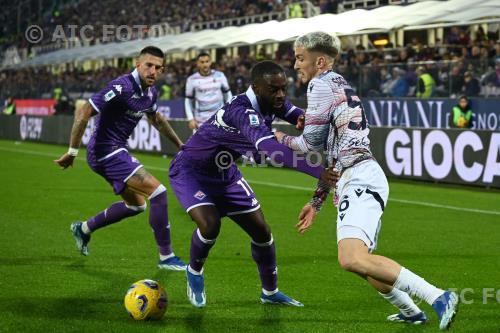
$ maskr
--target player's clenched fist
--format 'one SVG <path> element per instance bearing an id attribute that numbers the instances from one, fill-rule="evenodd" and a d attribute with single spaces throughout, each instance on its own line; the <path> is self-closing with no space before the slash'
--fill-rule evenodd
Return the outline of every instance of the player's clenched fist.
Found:
<path id="1" fill-rule="evenodd" d="M 70 166 L 72 166 L 75 158 L 76 157 L 68 154 L 68 153 L 64 153 L 59 159 L 53 161 L 55 163 L 61 167 L 61 169 L 65 169 L 69 167 Z"/>
<path id="2" fill-rule="evenodd" d="M 330 184 L 331 186 L 335 186 L 335 185 L 340 178 L 340 172 L 336 169 L 332 167 L 327 167 L 329 168 L 325 168 L 325 169 L 321 175 L 321 179 L 326 182 Z"/>

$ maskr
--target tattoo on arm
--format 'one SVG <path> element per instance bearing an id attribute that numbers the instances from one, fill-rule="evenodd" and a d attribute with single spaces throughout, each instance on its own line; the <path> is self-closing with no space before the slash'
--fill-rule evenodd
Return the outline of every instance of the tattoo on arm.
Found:
<path id="1" fill-rule="evenodd" d="M 94 113 L 93 107 L 87 102 L 82 108 L 75 111 L 75 116 L 72 128 L 70 140 L 70 147 L 77 148 L 80 146 L 82 137 L 85 131 L 88 121 Z"/>

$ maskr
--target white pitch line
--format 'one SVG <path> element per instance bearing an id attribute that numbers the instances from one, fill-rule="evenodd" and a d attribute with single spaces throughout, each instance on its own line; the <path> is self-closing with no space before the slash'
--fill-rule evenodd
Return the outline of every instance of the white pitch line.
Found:
<path id="1" fill-rule="evenodd" d="M 500 215 L 500 211 L 486 210 L 476 209 L 470 208 L 438 204 L 429 202 L 390 198 L 389 201 L 407 204 L 452 210 L 491 215 Z M 268 182 L 246 179 L 250 183 L 271 187 L 286 189 L 290 189 L 310 192 L 312 193 L 315 189 L 307 187 Z M 0 150 L 17 153 L 19 153 L 57 158 L 57 155 L 51 153 L 28 150 L 0 147 Z M 144 165 L 146 169 L 168 172 L 168 168 Z M 79 160 L 86 160 L 82 156 L 76 159 Z"/>
<path id="2" fill-rule="evenodd" d="M 395 202 L 408 204 L 425 206 L 439 208 L 462 211 L 487 214 L 496 215 L 500 215 L 500 211 L 495 211 L 467 208 L 448 205 L 435 204 L 430 202 L 420 201 L 407 200 L 403 199 L 389 198 L 389 201 L 393 201 Z M 272 183 L 252 180 L 247 179 L 248 183 L 252 183 L 266 186 L 300 190 L 311 192 L 315 190 L 311 188 L 280 184 L 276 183 Z"/>

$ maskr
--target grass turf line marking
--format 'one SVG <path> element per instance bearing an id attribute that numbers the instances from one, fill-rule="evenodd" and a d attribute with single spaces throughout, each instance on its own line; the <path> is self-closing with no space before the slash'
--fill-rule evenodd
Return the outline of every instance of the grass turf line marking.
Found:
<path id="1" fill-rule="evenodd" d="M 393 198 L 389 198 L 390 201 L 406 204 L 416 205 L 437 208 L 476 213 L 492 215 L 500 215 L 500 211 L 485 210 L 446 205 L 438 204 L 429 202 L 409 200 Z M 249 183 L 271 187 L 304 191 L 310 192 L 312 193 L 315 189 L 307 187 L 260 181 L 247 179 Z M 54 154 L 29 150 L 0 147 L 0 150 L 17 153 L 19 153 L 57 158 Z M 146 169 L 168 172 L 168 168 L 144 165 Z M 84 161 L 87 159 L 80 157 L 75 160 Z"/>

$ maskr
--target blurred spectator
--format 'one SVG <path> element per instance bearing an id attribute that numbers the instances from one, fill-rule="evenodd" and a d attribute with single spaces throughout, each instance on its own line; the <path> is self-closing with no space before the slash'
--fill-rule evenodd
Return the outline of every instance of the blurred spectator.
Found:
<path id="1" fill-rule="evenodd" d="M 163 101 L 166 101 L 171 99 L 172 97 L 172 88 L 167 82 L 163 82 L 161 86 L 160 87 L 160 94 L 159 99 Z"/>
<path id="2" fill-rule="evenodd" d="M 390 89 L 391 96 L 396 97 L 404 97 L 408 96 L 409 92 L 409 85 L 407 80 L 406 79 L 405 75 L 405 71 L 397 67 L 396 66 L 393 70 L 393 74 L 395 78 L 396 78 L 394 83 Z"/>
<path id="3" fill-rule="evenodd" d="M 14 115 L 16 112 L 16 106 L 13 98 L 12 97 L 8 97 L 5 101 L 4 103 L 3 114 L 8 115 Z"/>
<path id="4" fill-rule="evenodd" d="M 69 115 L 73 115 L 75 108 L 74 102 L 69 96 L 65 94 L 61 94 L 61 95 L 54 107 L 55 109 L 55 115 L 62 115 L 64 114 Z"/>
<path id="5" fill-rule="evenodd" d="M 460 71 L 460 67 L 458 65 L 454 65 L 456 66 L 453 66 L 450 74 L 448 82 L 445 82 L 445 86 L 447 86 L 447 90 L 449 93 L 451 97 L 456 97 L 462 90 L 463 85 L 464 87 L 464 80 L 462 75 Z"/>
<path id="6" fill-rule="evenodd" d="M 485 75 L 484 79 L 484 83 L 486 86 L 486 95 L 499 95 L 500 91 L 500 57 L 497 57 L 495 61 L 495 70 L 490 72 Z"/>
<path id="7" fill-rule="evenodd" d="M 303 13 L 301 4 L 298 2 L 294 2 L 290 3 L 289 1 L 289 18 L 301 18 L 303 17 Z"/>
<path id="8" fill-rule="evenodd" d="M 453 107 L 452 112 L 450 115 L 450 128 L 471 128 L 473 124 L 473 114 L 469 104 L 469 99 L 465 96 L 461 96 L 458 101 L 457 105 Z"/>
<path id="9" fill-rule="evenodd" d="M 467 71 L 464 75 L 464 81 L 463 92 L 466 96 L 473 97 L 478 96 L 481 90 L 479 80 L 473 77 L 471 72 Z"/>
<path id="10" fill-rule="evenodd" d="M 433 96 L 434 90 L 436 85 L 435 81 L 432 76 L 428 73 L 426 68 L 422 66 L 419 66 L 416 71 L 418 78 L 417 88 L 416 92 L 416 96 L 422 98 L 428 98 Z"/>

